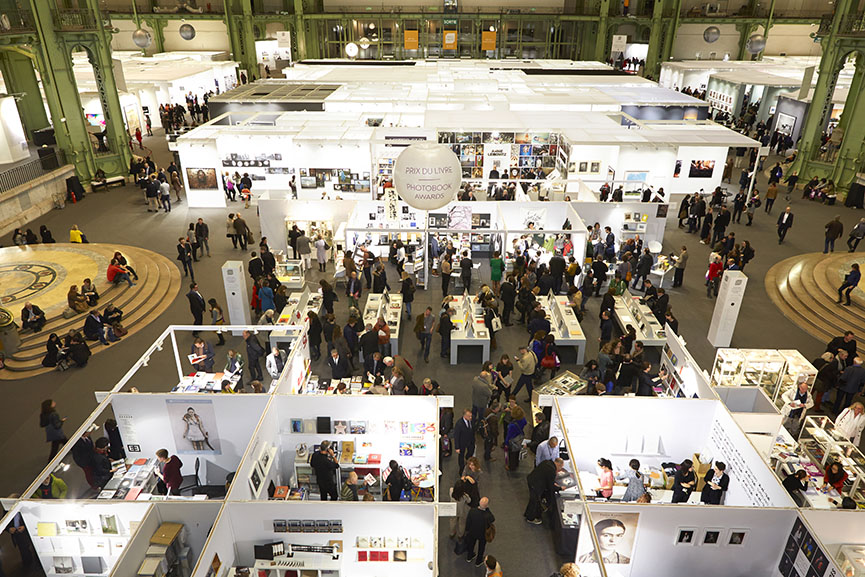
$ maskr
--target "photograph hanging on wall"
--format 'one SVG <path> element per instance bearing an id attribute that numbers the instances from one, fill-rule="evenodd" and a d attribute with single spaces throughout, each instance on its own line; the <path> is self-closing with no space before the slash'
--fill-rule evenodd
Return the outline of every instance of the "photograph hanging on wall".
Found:
<path id="1" fill-rule="evenodd" d="M 221 454 L 221 447 L 212 400 L 182 400 L 166 399 L 166 406 L 175 444 L 177 454 Z"/>
<path id="2" fill-rule="evenodd" d="M 100 516 L 100 525 L 102 534 L 109 535 L 119 535 L 119 529 L 116 515 L 110 514 L 104 514 Z"/>
<path id="3" fill-rule="evenodd" d="M 749 531 L 748 529 L 731 529 L 729 535 L 727 539 L 727 545 L 732 546 L 745 546 L 747 538 Z"/>
<path id="4" fill-rule="evenodd" d="M 707 528 L 703 530 L 701 539 L 699 544 L 702 546 L 716 546 L 720 545 L 723 529 L 719 528 Z"/>
<path id="5" fill-rule="evenodd" d="M 210 565 L 206 574 L 206 577 L 219 577 L 219 571 L 222 565 L 221 561 L 219 558 L 218 554 L 214 554 L 214 557 Z"/>
<path id="6" fill-rule="evenodd" d="M 682 165 L 682 160 L 676 160 L 674 170 L 673 177 L 675 178 L 679 178 L 681 173 Z"/>
<path id="7" fill-rule="evenodd" d="M 593 512 L 594 528 L 600 548 L 597 552 L 598 556 L 602 557 L 605 565 L 626 565 L 630 564 L 636 539 L 639 521 L 639 513 L 617 513 Z M 584 521 L 577 548 L 577 555 L 578 563 L 597 563 L 593 542 Z"/>
<path id="8" fill-rule="evenodd" d="M 677 546 L 690 545 L 694 545 L 698 529 L 694 527 L 679 527 L 676 533 L 676 539 L 674 544 Z"/>
<path id="9" fill-rule="evenodd" d="M 187 168 L 186 171 L 188 185 L 190 189 L 201 190 L 214 190 L 218 188 L 217 183 L 216 168 Z"/>
<path id="10" fill-rule="evenodd" d="M 72 533 L 79 534 L 88 534 L 90 533 L 88 521 L 84 519 L 77 520 L 66 520 L 66 532 L 72 534 Z"/>
<path id="11" fill-rule="evenodd" d="M 595 174 L 601 173 L 600 172 L 600 162 L 591 162 L 590 165 L 590 173 Z"/>
<path id="12" fill-rule="evenodd" d="M 711 178 L 714 170 L 715 162 L 714 160 L 692 160 L 691 163 L 689 173 L 689 178 Z"/>
<path id="13" fill-rule="evenodd" d="M 588 170 L 588 162 L 583 161 L 579 162 L 577 173 L 586 173 Z"/>

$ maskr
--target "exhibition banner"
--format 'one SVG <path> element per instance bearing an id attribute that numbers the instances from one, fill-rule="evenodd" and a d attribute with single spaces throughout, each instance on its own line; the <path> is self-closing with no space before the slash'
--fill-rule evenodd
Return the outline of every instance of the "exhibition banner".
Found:
<path id="1" fill-rule="evenodd" d="M 419 47 L 419 32 L 416 30 L 404 30 L 404 48 L 407 50 L 417 50 Z"/>
<path id="2" fill-rule="evenodd" d="M 496 43 L 497 33 L 494 31 L 483 31 L 482 34 L 482 51 L 492 51 L 496 50 Z"/>
<path id="3" fill-rule="evenodd" d="M 443 33 L 443 49 L 448 50 L 457 50 L 457 30 L 444 30 Z"/>

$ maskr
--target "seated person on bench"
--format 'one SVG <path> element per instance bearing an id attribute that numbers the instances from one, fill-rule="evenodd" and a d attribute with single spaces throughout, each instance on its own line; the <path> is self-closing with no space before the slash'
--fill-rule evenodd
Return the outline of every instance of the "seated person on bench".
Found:
<path id="1" fill-rule="evenodd" d="M 46 318 L 44 313 L 38 306 L 34 305 L 30 302 L 26 302 L 22 310 L 21 316 L 23 329 L 31 329 L 35 332 L 40 332 L 46 323 Z"/>

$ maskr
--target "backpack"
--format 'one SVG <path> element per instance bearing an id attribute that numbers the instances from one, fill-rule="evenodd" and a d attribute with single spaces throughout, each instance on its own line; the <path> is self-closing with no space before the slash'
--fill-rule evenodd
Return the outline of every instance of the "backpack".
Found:
<path id="1" fill-rule="evenodd" d="M 485 530 L 485 541 L 490 544 L 495 539 L 496 533 L 496 528 L 494 523 L 490 523 Z"/>
<path id="2" fill-rule="evenodd" d="M 523 433 L 521 433 L 516 436 L 510 439 L 508 443 L 508 449 L 511 451 L 516 452 L 521 450 L 524 439 L 525 438 Z"/>
<path id="3" fill-rule="evenodd" d="M 489 435 L 489 427 L 488 423 L 486 419 L 481 419 L 478 426 L 478 433 L 482 439 L 487 439 Z"/>
<path id="4" fill-rule="evenodd" d="M 441 443 L 441 454 L 442 458 L 451 456 L 452 450 L 451 441 L 448 435 L 444 434 L 441 437 L 440 445 Z"/>

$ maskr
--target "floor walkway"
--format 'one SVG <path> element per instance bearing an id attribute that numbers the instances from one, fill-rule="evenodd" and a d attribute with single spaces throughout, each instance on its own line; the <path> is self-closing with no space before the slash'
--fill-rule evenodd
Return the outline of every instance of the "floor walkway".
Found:
<path id="1" fill-rule="evenodd" d="M 191 323 L 184 283 L 180 294 L 156 322 L 112 347 L 110 351 L 93 357 L 85 369 L 43 375 L 20 382 L 3 382 L 6 391 L 0 429 L 0 462 L 4 463 L 0 483 L 0 496 L 22 491 L 43 466 L 49 450 L 38 424 L 39 403 L 46 398 L 54 398 L 62 415 L 68 417 L 66 431 L 70 436 L 95 406 L 94 391 L 109 390 L 168 323 Z M 87 195 L 82 202 L 49 213 L 34 223 L 33 229 L 45 223 L 57 238 L 65 237 L 71 224 L 77 224 L 93 242 L 139 245 L 174 259 L 176 241 L 199 216 L 210 225 L 211 255 L 195 263 L 195 275 L 205 298 L 214 297 L 224 304 L 220 267 L 227 259 L 248 259 L 225 238 L 225 217 L 228 212 L 241 212 L 259 239 L 255 207 L 244 210 L 239 202 L 226 209 L 189 209 L 185 203 L 175 205 L 171 213 L 147 213 L 142 193 L 133 186 Z M 784 245 L 778 245 L 774 222 L 784 207 L 782 195 L 771 216 L 759 211 L 752 227 L 732 225 L 738 240 L 749 239 L 756 249 L 756 257 L 748 268 L 749 284 L 732 345 L 745 348 L 797 348 L 809 359 L 817 356 L 825 346 L 787 320 L 768 298 L 762 282 L 767 270 L 777 261 L 799 254 L 823 249 L 823 225 L 839 213 L 848 231 L 861 213 L 841 206 L 828 207 L 797 199 L 790 202 L 797 217 Z M 499 558 L 507 574 L 528 577 L 547 577 L 561 561 L 553 552 L 550 529 L 526 524 L 521 517 L 527 496 L 525 478 L 530 466 L 523 462 L 518 473 L 505 473 L 501 451 L 480 482 L 481 494 L 491 497 L 491 509 L 497 517 L 498 536 L 487 551 Z M 715 351 L 706 339 L 714 302 L 706 297 L 703 279 L 710 249 L 677 227 L 672 209 L 663 248 L 669 253 L 686 243 L 692 253 L 683 288 L 669 290 L 670 301 L 690 350 L 706 370 L 710 370 Z M 469 359 L 454 368 L 439 361 L 437 341 L 428 366 L 417 357 L 418 345 L 410 330 L 403 332 L 401 348 L 421 378 L 428 376 L 440 380 L 446 393 L 454 395 L 457 409 L 470 405 L 470 382 L 481 366 Z M 439 530 L 441 574 L 451 576 L 484 574 L 452 554 L 446 521 Z M 596 358 L 598 333 L 597 312 L 600 300 L 592 299 L 583 327 L 589 341 L 586 359 Z M 506 352 L 512 355 L 527 336 L 519 324 L 503 333 L 493 359 Z M 156 389 L 168 391 L 174 384 L 176 374 L 171 366 L 150 368 L 147 379 Z M 159 164 L 166 166 L 171 157 L 160 131 L 144 141 Z M 438 285 L 430 291 L 418 291 L 414 306 L 418 313 L 427 305 L 438 307 L 441 297 Z M 6 572 L 14 575 L 18 556 L 11 560 L 8 537 L 0 538 Z M 456 462 L 454 457 L 444 461 L 442 487 L 450 487 L 456 476 Z M 346 299 L 339 301 L 337 312 L 338 323 L 346 321 Z M 388 270 L 392 286 L 396 284 L 395 270 Z M 765 176 L 760 176 L 758 187 L 765 190 Z M 318 272 L 311 272 L 309 282 L 316 283 Z M 8 235 L 1 244 L 11 244 Z"/>

